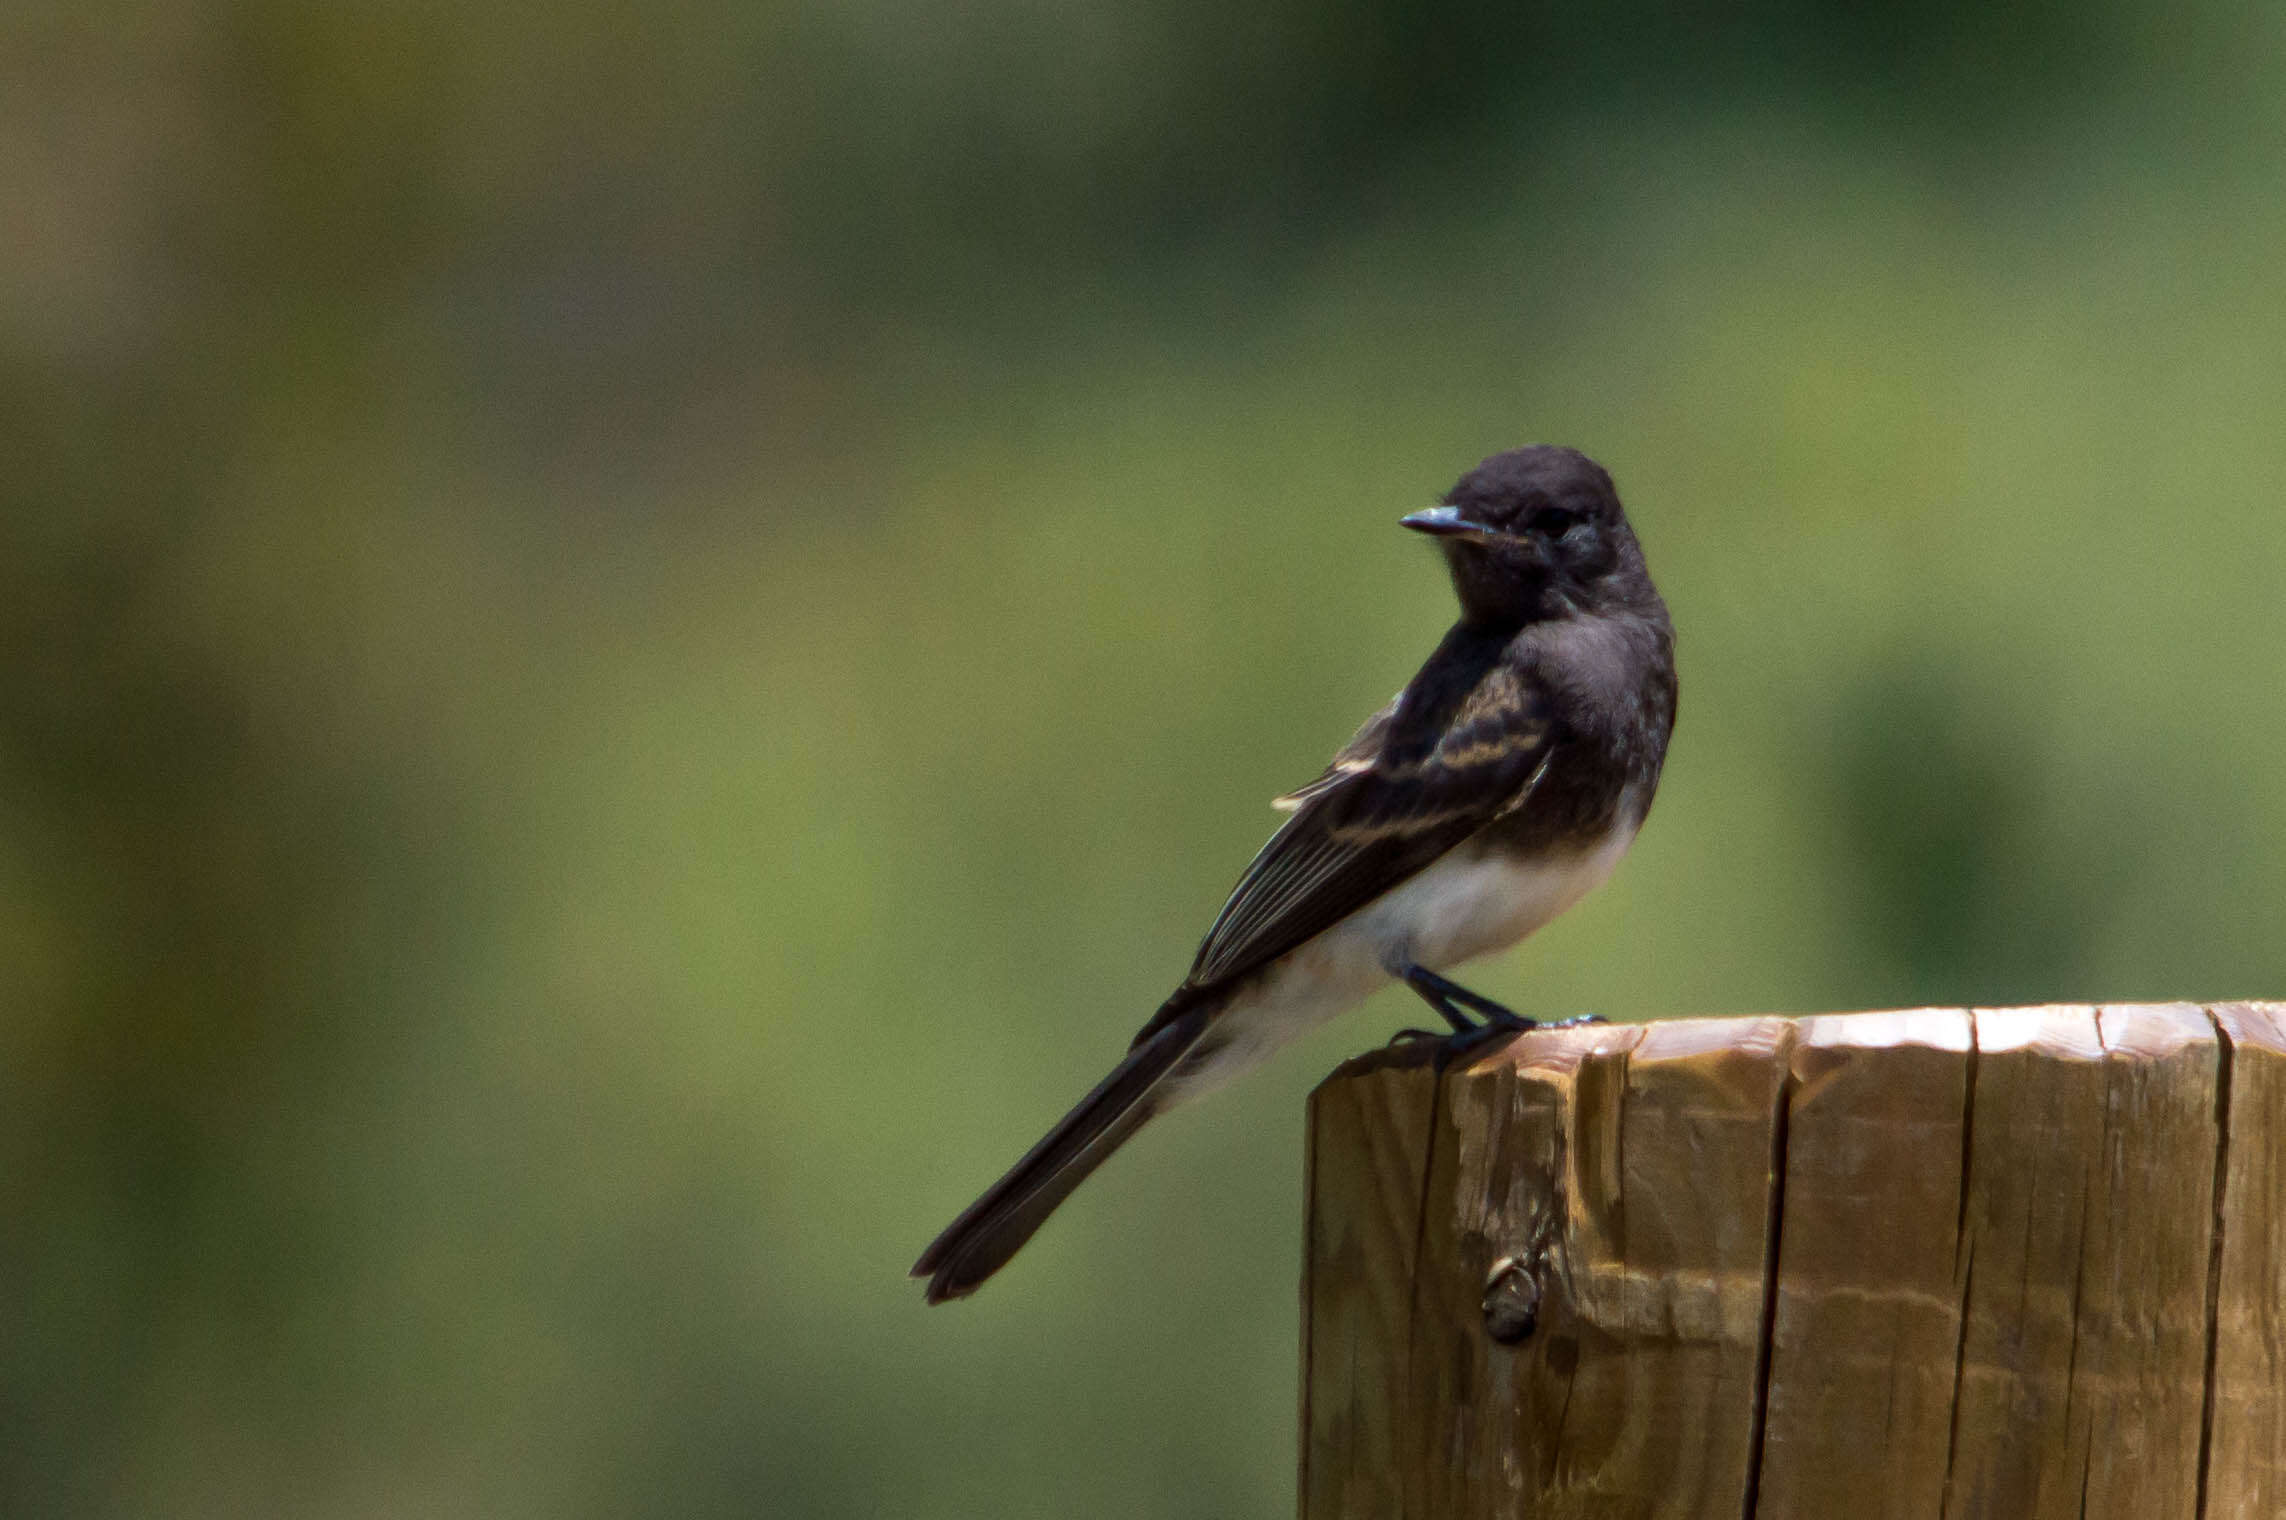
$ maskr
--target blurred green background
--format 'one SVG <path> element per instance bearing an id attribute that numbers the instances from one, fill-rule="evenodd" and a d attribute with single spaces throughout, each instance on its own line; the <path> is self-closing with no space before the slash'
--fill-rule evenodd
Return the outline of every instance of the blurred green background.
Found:
<path id="1" fill-rule="evenodd" d="M 1582 445 L 1616 472 L 1680 627 L 1684 707 L 1662 799 L 1631 861 L 1598 899 L 1472 981 L 1528 1010 L 1612 1016 L 2286 992 L 2286 630 L 2276 591 L 2286 562 L 2286 10 L 2224 0 L 1650 3 L 1036 4 L 315 5 L 19 1 L 0 28 L 0 1514 L 31 1516 L 1243 1516 L 1292 1506 L 1302 1098 L 1321 1073 L 1419 1012 L 1389 993 L 1245 1086 L 1154 1127 L 976 1301 L 927 1313 L 903 1269 L 934 1231 L 1121 1052 L 1295 785 L 1411 672 L 1450 616 L 1434 557 L 1393 525 L 1485 453 L 1531 439 Z"/>

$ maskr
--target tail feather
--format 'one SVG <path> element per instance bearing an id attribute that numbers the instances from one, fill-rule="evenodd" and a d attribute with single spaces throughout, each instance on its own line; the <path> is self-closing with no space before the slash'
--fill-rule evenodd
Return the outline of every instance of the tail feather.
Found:
<path id="1" fill-rule="evenodd" d="M 1013 1256 L 1069 1193 L 1160 1108 L 1160 1085 L 1204 1032 L 1211 1009 L 1200 1006 L 1167 1023 L 1131 1049 L 1126 1058 L 1017 1163 L 953 1221 L 922 1254 L 910 1275 L 929 1278 L 925 1296 L 931 1305 L 967 1295 Z"/>

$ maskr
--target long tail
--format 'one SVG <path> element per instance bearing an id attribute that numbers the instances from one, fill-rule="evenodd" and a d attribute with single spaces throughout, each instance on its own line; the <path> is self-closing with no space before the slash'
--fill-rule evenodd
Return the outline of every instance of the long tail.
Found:
<path id="1" fill-rule="evenodd" d="M 967 1295 L 1006 1263 L 1055 1209 L 1109 1155 L 1165 1104 L 1161 1084 L 1203 1034 L 1212 1008 L 1198 1006 L 1169 1021 L 1134 1046 L 1120 1064 L 1016 1164 L 952 1222 L 925 1251 L 911 1271 L 914 1277 L 927 1277 L 926 1301 L 933 1304 Z"/>

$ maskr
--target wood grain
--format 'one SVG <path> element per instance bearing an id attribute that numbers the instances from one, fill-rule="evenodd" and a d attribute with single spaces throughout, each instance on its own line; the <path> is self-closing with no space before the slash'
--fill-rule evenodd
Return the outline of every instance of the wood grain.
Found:
<path id="1" fill-rule="evenodd" d="M 1621 1226 L 1616 1154 L 1625 1060 L 1643 1033 L 1640 1028 L 1589 1027 L 1526 1037 L 1448 1080 L 1450 1110 L 1430 1172 L 1433 1199 L 1424 1239 L 1434 1258 L 1454 1265 L 1434 1291 L 1415 1297 L 1412 1440 L 1420 1451 L 1422 1480 L 1403 1512 L 1420 1515 L 1510 1513 L 1527 1503 L 1546 1516 L 1597 1514 L 1610 1434 L 1599 1417 L 1612 1407 L 1617 1284 L 1613 1270 Z M 1483 1301 L 1496 1263 L 1513 1260 L 1545 1289 L 1536 1333 L 1518 1345 L 1502 1345 L 1484 1330 Z"/>
<path id="2" fill-rule="evenodd" d="M 2286 1513 L 2286 1004 L 2221 1004 L 2211 1010 L 2228 1049 L 2225 1174 L 2214 1287 L 2215 1337 L 2209 1398 L 2210 1422 L 2205 1520 L 2271 1520 Z"/>
<path id="3" fill-rule="evenodd" d="M 1397 1487 L 1412 1470 L 1411 1452 L 1399 1446 L 1413 1283 L 1446 1275 L 1447 1265 L 1421 1256 L 1419 1228 L 1439 1080 L 1422 1059 L 1372 1058 L 1345 1066 L 1314 1092 L 1310 1108 L 1308 1237 L 1305 1297 L 1303 1508 L 1311 1517 L 1361 1517 L 1398 1515 Z"/>
<path id="4" fill-rule="evenodd" d="M 1440 1074 L 1421 1045 L 1349 1062 L 1312 1096 L 1304 1316 L 1303 1517 L 1533 1517 L 1537 1520 L 1920 1520 L 2278 1520 L 2286 1500 L 2286 1007 L 2172 1004 L 1710 1020 L 1536 1032 Z M 1538 1293 L 1529 1331 L 1511 1309 Z"/>
<path id="5" fill-rule="evenodd" d="M 2071 1459 L 2067 1438 L 2082 1253 L 2104 1135 L 2105 1055 L 2095 1010 L 2085 1006 L 1978 1011 L 1975 1017 L 1976 1057 L 1963 1235 L 1964 1325 L 1943 1510 L 1946 1520 L 2075 1520 L 2080 1510 L 2082 1465 Z"/>
<path id="6" fill-rule="evenodd" d="M 1972 1025 L 1963 1010 L 1925 1010 L 1890 1015 L 1810 1018 L 1792 1050 L 1793 1079 L 1759 1514 L 1781 1516 L 1934 1517 L 1940 1509 L 1960 1325 L 1958 1226 Z"/>
<path id="7" fill-rule="evenodd" d="M 1626 1372 L 1618 1409 L 1606 1416 L 1630 1436 L 1614 1453 L 1613 1486 L 1629 1490 L 1640 1503 L 1633 1513 L 1683 1520 L 1735 1520 L 1751 1490 L 1759 1423 L 1769 1258 L 1773 1249 L 1782 1103 L 1794 1028 L 1790 1021 L 1765 1018 L 1674 1022 L 1651 1026 L 1631 1058 L 1624 1101 L 1622 1191 L 1626 1204 L 1621 1364 Z"/>
<path id="8" fill-rule="evenodd" d="M 2087 1520 L 2138 1520 L 2196 1513 L 2200 1435 L 2204 1407 L 2208 1278 L 2212 1246 L 2220 1050 L 2211 1020 L 2194 1005 L 2110 1005 L 2099 1010 L 2106 1082 L 2104 1135 L 2083 1253 L 2067 1444 L 2083 1463 Z"/>

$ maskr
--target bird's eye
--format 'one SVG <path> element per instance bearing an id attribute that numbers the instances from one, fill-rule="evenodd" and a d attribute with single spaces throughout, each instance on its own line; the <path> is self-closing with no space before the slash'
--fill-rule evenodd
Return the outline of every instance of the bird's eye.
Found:
<path id="1" fill-rule="evenodd" d="M 1544 508 L 1533 515 L 1530 526 L 1533 532 L 1551 538 L 1561 537 L 1579 521 L 1579 514 L 1562 508 Z"/>

